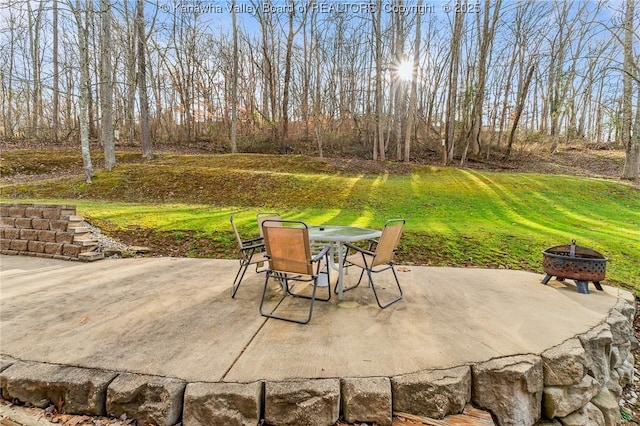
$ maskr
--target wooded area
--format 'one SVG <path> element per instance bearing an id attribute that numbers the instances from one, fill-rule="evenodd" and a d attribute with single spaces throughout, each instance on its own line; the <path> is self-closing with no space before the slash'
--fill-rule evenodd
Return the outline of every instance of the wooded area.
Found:
<path id="1" fill-rule="evenodd" d="M 144 157 L 152 157 L 152 141 L 200 143 L 215 152 L 275 152 L 293 146 L 298 153 L 323 156 L 327 150 L 381 160 L 409 161 L 427 151 L 440 153 L 443 165 L 498 154 L 507 158 L 517 144 L 545 143 L 552 150 L 564 143 L 612 143 L 627 149 L 622 178 L 637 179 L 640 168 L 640 10 L 635 0 L 608 2 L 478 0 L 474 2 L 375 0 L 359 2 L 321 2 L 317 0 L 156 2 L 150 1 L 10 0 L 0 14 L 1 136 L 9 141 L 49 141 L 81 145 L 87 179 L 91 178 L 90 142 L 99 141 L 104 149 L 106 168 L 115 167 L 114 144 L 141 146 Z"/>

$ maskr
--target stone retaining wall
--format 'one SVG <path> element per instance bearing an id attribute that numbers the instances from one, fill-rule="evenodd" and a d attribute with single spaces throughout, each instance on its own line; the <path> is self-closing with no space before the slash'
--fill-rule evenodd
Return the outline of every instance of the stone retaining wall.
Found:
<path id="1" fill-rule="evenodd" d="M 636 302 L 631 298 L 619 300 L 603 323 L 540 354 L 526 354 L 494 359 L 474 365 L 465 365 L 445 370 L 427 371 L 391 377 L 342 378 L 297 380 L 281 382 L 261 381 L 250 383 L 188 383 L 176 378 L 159 377 L 22 361 L 0 356 L 0 388 L 3 398 L 20 400 L 43 408 L 54 402 L 66 413 L 123 416 L 137 420 L 138 424 L 173 425 L 181 421 L 184 426 L 235 425 L 256 425 L 261 421 L 276 426 L 333 425 L 341 415 L 348 422 L 365 422 L 391 426 L 393 412 L 405 412 L 417 416 L 440 419 L 459 413 L 471 405 L 489 411 L 499 426 L 585 425 L 604 426 L 619 425 L 621 421 L 618 403 L 623 387 L 633 380 L 634 368 L 632 345 L 637 345 L 632 328 Z"/>
<path id="2" fill-rule="evenodd" d="M 105 256 L 99 250 L 99 246 L 96 240 L 92 238 L 90 230 L 84 226 L 84 219 L 76 214 L 76 207 L 68 205 L 17 204 L 9 204 L 1 203 L 0 208 L 0 250 L 1 254 L 22 255 L 71 260 L 91 261 L 101 259 Z"/>

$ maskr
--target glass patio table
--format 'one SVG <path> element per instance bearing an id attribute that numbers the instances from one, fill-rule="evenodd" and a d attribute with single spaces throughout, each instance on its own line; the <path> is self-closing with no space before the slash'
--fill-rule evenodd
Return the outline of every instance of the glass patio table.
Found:
<path id="1" fill-rule="evenodd" d="M 309 226 L 308 231 L 310 241 L 327 242 L 331 243 L 332 251 L 337 248 L 338 261 L 338 265 L 333 264 L 329 266 L 338 271 L 338 279 L 336 287 L 339 301 L 343 299 L 343 280 L 344 258 L 345 252 L 343 243 L 348 242 L 352 242 L 366 240 L 381 237 L 382 231 L 350 226 L 322 225 L 324 226 Z"/>

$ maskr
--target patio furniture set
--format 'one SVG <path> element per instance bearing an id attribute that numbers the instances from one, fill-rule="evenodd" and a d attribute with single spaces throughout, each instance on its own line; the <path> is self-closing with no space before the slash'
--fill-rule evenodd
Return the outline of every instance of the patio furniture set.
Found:
<path id="1" fill-rule="evenodd" d="M 402 299 L 403 293 L 394 266 L 394 255 L 405 224 L 405 219 L 388 220 L 381 231 L 351 226 L 309 226 L 300 220 L 283 220 L 278 213 L 258 213 L 257 220 L 260 236 L 249 239 L 242 239 L 231 214 L 230 219 L 239 247 L 240 266 L 231 288 L 231 297 L 234 299 L 249 266 L 255 265 L 257 273 L 266 272 L 260 307 L 261 316 L 303 324 L 311 320 L 314 301 L 330 301 L 332 284 L 339 300 L 343 300 L 344 292 L 354 289 L 360 284 L 366 272 L 371 289 L 380 308 L 385 308 Z M 304 317 L 285 316 L 264 309 L 268 286 L 271 277 L 279 282 L 283 294 L 282 299 L 288 296 L 308 301 L 308 310 Z M 391 271 L 397 292 L 390 300 L 382 301 L 373 276 L 384 271 Z M 354 266 L 362 270 L 356 285 L 344 287 L 344 269 Z M 352 244 L 359 241 L 368 241 L 367 248 Z"/>

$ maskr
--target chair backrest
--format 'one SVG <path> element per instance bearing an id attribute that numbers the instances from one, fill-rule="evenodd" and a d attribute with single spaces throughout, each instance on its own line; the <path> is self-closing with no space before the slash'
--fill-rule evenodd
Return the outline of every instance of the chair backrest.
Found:
<path id="1" fill-rule="evenodd" d="M 404 219 L 393 219 L 387 221 L 384 226 L 382 233 L 377 245 L 374 258 L 372 264 L 372 266 L 390 263 L 393 260 L 394 252 L 401 237 L 405 221 Z"/>
<path id="2" fill-rule="evenodd" d="M 232 227 L 236 238 L 238 243 L 239 248 L 242 249 L 243 245 L 243 243 L 238 231 L 234 222 L 233 216 L 231 215 L 229 216 L 230 222 Z"/>
<path id="3" fill-rule="evenodd" d="M 231 216 L 230 214 L 229 218 L 236 238 L 238 243 L 238 251 L 240 256 L 245 259 L 249 259 L 247 255 L 243 249 L 244 246 L 243 241 L 240 235 L 234 222 L 232 214 Z"/>
<path id="4" fill-rule="evenodd" d="M 281 218 L 279 213 L 269 212 L 271 213 L 257 213 L 257 222 L 259 230 L 260 236 L 264 237 L 262 226 L 265 220 L 272 221 L 268 224 L 271 226 L 282 226 L 281 222 Z"/>
<path id="5" fill-rule="evenodd" d="M 313 267 L 311 261 L 311 251 L 307 226 L 304 222 L 298 221 L 287 221 L 265 220 L 262 225 L 266 250 L 269 257 L 269 268 L 273 271 L 298 274 L 313 275 Z M 280 222 L 277 225 L 273 222 Z"/>

